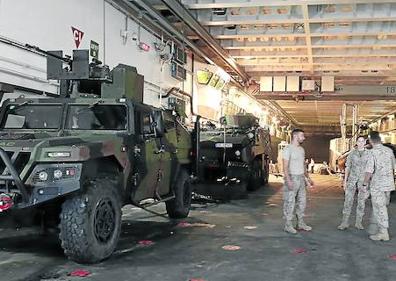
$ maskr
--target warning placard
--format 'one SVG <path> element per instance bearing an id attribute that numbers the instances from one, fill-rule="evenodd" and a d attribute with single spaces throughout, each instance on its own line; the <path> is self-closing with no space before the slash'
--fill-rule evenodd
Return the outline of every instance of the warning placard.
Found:
<path id="1" fill-rule="evenodd" d="M 90 55 L 94 58 L 98 59 L 99 55 L 99 44 L 96 42 L 92 40 L 90 42 Z"/>
<path id="2" fill-rule="evenodd" d="M 71 29 L 72 29 L 73 37 L 76 47 L 77 48 L 79 48 L 80 44 L 81 44 L 84 33 L 80 30 L 72 26 Z"/>

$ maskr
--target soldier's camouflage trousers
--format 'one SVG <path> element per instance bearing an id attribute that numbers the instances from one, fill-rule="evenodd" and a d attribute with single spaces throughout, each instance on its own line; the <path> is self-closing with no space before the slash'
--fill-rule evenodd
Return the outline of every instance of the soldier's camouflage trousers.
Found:
<path id="1" fill-rule="evenodd" d="M 283 187 L 283 198 L 284 202 L 283 209 L 284 217 L 287 221 L 291 221 L 293 219 L 294 209 L 296 209 L 296 214 L 299 221 L 303 220 L 306 203 L 306 190 L 305 175 L 291 175 L 290 177 L 293 184 L 293 189 L 289 191 L 286 181 Z"/>
<path id="2" fill-rule="evenodd" d="M 354 198 L 356 191 L 357 188 L 358 190 L 357 204 L 356 213 L 356 222 L 360 222 L 361 224 L 364 215 L 365 205 L 365 203 L 369 196 L 369 192 L 367 189 L 367 187 L 363 187 L 361 182 L 355 183 L 357 182 L 347 182 L 347 186 L 345 191 L 345 195 L 343 211 L 343 221 L 348 222 L 352 209 L 354 201 Z"/>
<path id="3" fill-rule="evenodd" d="M 371 193 L 372 209 L 372 222 L 373 222 L 377 224 L 379 228 L 385 229 L 389 228 L 389 223 L 387 206 L 388 206 L 390 199 L 390 192 L 379 191 L 375 190 L 371 190 L 370 193 Z"/>

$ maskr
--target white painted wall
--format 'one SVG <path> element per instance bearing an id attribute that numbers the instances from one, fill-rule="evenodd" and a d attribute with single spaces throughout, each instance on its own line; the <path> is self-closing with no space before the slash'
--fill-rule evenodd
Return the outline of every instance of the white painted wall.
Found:
<path id="1" fill-rule="evenodd" d="M 192 90 L 191 81 L 191 72 L 189 72 L 187 82 L 180 82 L 170 76 L 170 66 L 166 64 L 161 68 L 159 57 L 154 49 L 153 42 L 159 42 L 158 38 L 142 28 L 140 40 L 150 45 L 152 49 L 148 52 L 140 51 L 135 42 L 131 40 L 131 33 L 138 33 L 138 24 L 103 0 L 86 0 L 82 1 L 76 0 L 42 0 L 38 1 L 24 0 L 0 0 L 0 36 L 19 42 L 37 46 L 45 50 L 62 50 L 67 54 L 71 54 L 72 50 L 76 48 L 71 27 L 75 27 L 84 33 L 79 49 L 88 49 L 91 39 L 99 44 L 99 59 L 112 68 L 119 63 L 127 64 L 137 67 L 139 73 L 145 76 L 146 85 L 144 99 L 146 103 L 159 107 L 159 90 L 177 86 L 190 94 Z M 43 56 L 0 43 L 0 81 L 36 90 L 57 93 L 57 83 L 46 81 L 46 60 Z M 120 34 L 121 30 L 128 30 L 128 38 L 125 42 Z M 185 69 L 191 71 L 191 57 Z"/>

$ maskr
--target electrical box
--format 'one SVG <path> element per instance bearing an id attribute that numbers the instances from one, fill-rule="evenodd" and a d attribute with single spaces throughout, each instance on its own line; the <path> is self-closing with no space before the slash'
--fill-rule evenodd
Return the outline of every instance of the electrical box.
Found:
<path id="1" fill-rule="evenodd" d="M 321 91 L 324 92 L 334 92 L 334 86 L 335 84 L 334 79 L 335 81 L 334 76 L 322 76 L 321 79 Z"/>
<path id="2" fill-rule="evenodd" d="M 171 75 L 172 77 L 177 79 L 181 81 L 186 80 L 186 71 L 183 66 L 173 61 L 171 65 Z"/>
<path id="3" fill-rule="evenodd" d="M 298 92 L 300 88 L 299 77 L 300 76 L 287 76 L 287 80 L 286 91 L 289 92 Z"/>
<path id="4" fill-rule="evenodd" d="M 273 79 L 273 91 L 276 92 L 282 92 L 286 91 L 286 76 L 274 76 Z"/>
<path id="5" fill-rule="evenodd" d="M 262 76 L 264 77 L 260 77 L 260 91 L 265 92 L 272 92 L 273 82 L 273 77 L 271 76 Z"/>
<path id="6" fill-rule="evenodd" d="M 314 91 L 315 89 L 315 80 L 302 80 L 302 91 Z"/>

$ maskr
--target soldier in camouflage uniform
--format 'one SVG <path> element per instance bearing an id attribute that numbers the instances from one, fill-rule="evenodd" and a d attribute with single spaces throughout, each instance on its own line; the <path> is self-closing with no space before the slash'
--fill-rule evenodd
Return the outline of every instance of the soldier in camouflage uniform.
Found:
<path id="1" fill-rule="evenodd" d="M 369 239 L 376 241 L 389 241 L 389 236 L 388 232 L 389 224 L 387 205 L 389 201 L 390 192 L 395 190 L 394 176 L 395 162 L 395 158 L 392 150 L 389 148 L 382 145 L 379 133 L 374 131 L 370 133 L 370 141 L 374 148 L 370 152 L 370 156 L 366 168 L 366 174 L 363 185 L 366 186 L 371 178 L 370 189 L 373 211 L 373 215 L 378 227 L 378 234 L 370 235 Z"/>
<path id="2" fill-rule="evenodd" d="M 284 182 L 283 192 L 284 202 L 283 211 L 286 221 L 284 230 L 289 233 L 295 234 L 297 232 L 293 225 L 292 219 L 293 219 L 295 206 L 296 208 L 296 213 L 298 221 L 296 226 L 300 229 L 307 231 L 313 230 L 310 226 L 306 225 L 303 219 L 306 205 L 306 179 L 310 185 L 314 185 L 312 181 L 309 177 L 305 165 L 305 152 L 301 145 L 301 144 L 305 139 L 303 130 L 298 129 L 292 130 L 292 141 L 283 151 L 283 165 L 285 184 Z M 297 201 L 297 207 L 296 204 L 296 199 Z"/>
<path id="3" fill-rule="evenodd" d="M 349 220 L 354 200 L 354 198 L 357 188 L 358 192 L 357 206 L 356 213 L 356 220 L 355 227 L 358 229 L 364 229 L 362 224 L 362 220 L 364 215 L 365 203 L 369 196 L 369 192 L 367 186 L 363 186 L 363 180 L 364 180 L 366 164 L 368 160 L 369 156 L 369 152 L 365 148 L 365 139 L 363 136 L 359 136 L 356 141 L 357 147 L 350 152 L 347 158 L 346 164 L 345 175 L 343 186 L 345 191 L 345 196 L 343 212 L 343 216 L 342 223 L 338 227 L 338 229 L 343 230 L 347 229 L 349 226 Z"/>

